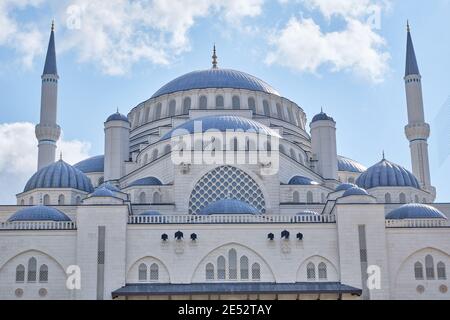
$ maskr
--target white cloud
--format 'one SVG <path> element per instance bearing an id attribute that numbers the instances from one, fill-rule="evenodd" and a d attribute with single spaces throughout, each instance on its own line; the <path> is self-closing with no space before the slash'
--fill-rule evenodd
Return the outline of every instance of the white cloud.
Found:
<path id="1" fill-rule="evenodd" d="M 265 59 L 268 64 L 278 64 L 302 72 L 317 73 L 319 68 L 323 66 L 329 66 L 333 72 L 342 71 L 351 71 L 374 82 L 382 82 L 389 69 L 388 63 L 390 58 L 389 53 L 384 50 L 386 43 L 384 38 L 378 34 L 372 23 L 379 23 L 379 17 L 373 15 L 379 15 L 385 6 L 370 0 L 338 0 L 334 1 L 322 0 L 302 0 L 310 9 L 318 9 L 325 18 L 330 19 L 337 17 L 345 20 L 345 27 L 341 30 L 326 32 L 311 18 L 291 18 L 286 25 L 272 34 L 269 38 L 269 44 L 272 48 Z"/>
<path id="2" fill-rule="evenodd" d="M 25 123 L 14 123 L 0 124 L 0 191 L 0 204 L 9 203 L 15 203 L 15 199 L 14 194 L 18 193 L 22 191 L 28 179 L 35 173 L 37 164 L 37 143 L 34 132 L 35 128 L 34 124 L 23 122 Z M 62 138 L 58 143 L 58 154 L 62 150 L 64 161 L 73 164 L 88 157 L 88 153 L 91 146 L 89 143 L 73 140 L 67 141 Z"/>

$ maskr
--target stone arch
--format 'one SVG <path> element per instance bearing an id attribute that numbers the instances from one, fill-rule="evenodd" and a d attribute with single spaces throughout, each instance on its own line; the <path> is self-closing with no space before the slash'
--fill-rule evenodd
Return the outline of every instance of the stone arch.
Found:
<path id="1" fill-rule="evenodd" d="M 206 265 L 212 263 L 217 270 L 217 266 L 216 262 L 218 257 L 223 256 L 226 260 L 226 273 L 228 270 L 228 251 L 234 249 L 237 253 L 237 261 L 239 262 L 241 257 L 245 255 L 249 260 L 249 266 L 251 267 L 254 263 L 258 263 L 260 265 L 261 275 L 259 282 L 276 282 L 275 275 L 272 268 L 265 258 L 254 250 L 247 246 L 236 242 L 231 242 L 219 246 L 207 253 L 197 264 L 192 275 L 191 280 L 192 283 L 201 283 L 206 281 L 205 273 Z M 228 279 L 230 280 L 216 280 L 219 282 L 235 282 L 240 280 Z"/>
<path id="2" fill-rule="evenodd" d="M 169 270 L 164 262 L 158 258 L 153 256 L 146 256 L 140 258 L 134 262 L 130 264 L 131 265 L 127 268 L 126 279 L 126 283 L 137 283 L 141 282 L 138 278 L 138 272 L 139 266 L 143 263 L 147 265 L 147 271 L 149 271 L 152 264 L 157 263 L 158 267 L 159 278 L 157 282 L 162 283 L 170 283 L 171 278 Z"/>
<path id="3" fill-rule="evenodd" d="M 297 282 L 307 282 L 307 268 L 308 264 L 312 262 L 315 266 L 316 280 L 314 281 L 331 282 L 335 282 L 339 281 L 339 275 L 338 270 L 335 263 L 321 255 L 314 255 L 305 259 L 300 263 L 296 273 L 296 278 Z M 327 267 L 327 279 L 319 280 L 318 275 L 318 267 L 321 262 L 325 263 Z"/>

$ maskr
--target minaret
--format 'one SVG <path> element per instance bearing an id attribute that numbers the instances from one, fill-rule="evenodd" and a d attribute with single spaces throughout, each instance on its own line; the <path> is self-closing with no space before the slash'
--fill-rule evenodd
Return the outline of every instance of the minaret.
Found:
<path id="1" fill-rule="evenodd" d="M 54 32 L 54 23 L 52 23 L 50 38 L 46 58 L 42 79 L 41 99 L 41 104 L 40 123 L 36 126 L 35 133 L 39 143 L 38 146 L 38 170 L 55 162 L 56 143 L 60 136 L 61 130 L 57 123 L 57 104 L 58 82 L 59 77 L 57 71 Z"/>
<path id="2" fill-rule="evenodd" d="M 433 193 L 435 192 L 431 184 L 428 151 L 428 139 L 430 135 L 430 128 L 429 124 L 425 122 L 422 91 L 421 79 L 411 35 L 409 23 L 407 25 L 407 43 L 405 81 L 408 116 L 408 124 L 405 128 L 406 136 L 410 143 L 412 166 L 413 173 L 418 179 L 424 189 Z"/>

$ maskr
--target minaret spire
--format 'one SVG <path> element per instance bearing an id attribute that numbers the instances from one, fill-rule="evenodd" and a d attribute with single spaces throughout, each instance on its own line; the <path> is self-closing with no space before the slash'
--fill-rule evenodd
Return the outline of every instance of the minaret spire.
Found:
<path id="1" fill-rule="evenodd" d="M 212 68 L 214 69 L 218 69 L 218 58 L 216 52 L 216 46 L 215 43 L 213 49 L 212 64 Z"/>
<path id="2" fill-rule="evenodd" d="M 407 23 L 407 45 L 406 60 L 405 77 L 411 75 L 415 74 L 416 75 L 420 75 L 420 74 L 417 61 L 413 43 L 410 29 L 409 20 Z"/>
<path id="3" fill-rule="evenodd" d="M 41 102 L 40 122 L 36 127 L 35 131 L 38 142 L 38 170 L 55 162 L 56 143 L 59 139 L 61 133 L 61 129 L 57 124 L 57 106 L 58 84 L 59 77 L 57 72 L 55 43 L 54 26 L 54 22 L 52 22 L 51 30 L 47 53 L 42 77 Z"/>

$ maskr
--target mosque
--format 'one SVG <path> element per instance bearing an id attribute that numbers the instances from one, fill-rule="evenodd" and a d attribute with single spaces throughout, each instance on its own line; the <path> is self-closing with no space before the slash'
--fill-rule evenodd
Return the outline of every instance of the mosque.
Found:
<path id="1" fill-rule="evenodd" d="M 404 131 L 410 144 L 412 171 L 383 157 L 369 168 L 338 153 L 336 145 L 336 121 L 323 111 L 309 120 L 302 108 L 265 82 L 244 72 L 220 68 L 215 48 L 210 69 L 188 73 L 168 83 L 125 115 L 115 112 L 104 121 L 104 154 L 70 165 L 54 154 L 61 130 L 57 123 L 59 73 L 57 69 L 54 30 L 52 26 L 42 79 L 40 123 L 35 127 L 38 146 L 37 170 L 17 196 L 17 205 L 0 206 L 0 299 L 25 300 L 67 299 L 108 300 L 203 299 L 216 300 L 407 299 L 450 299 L 448 271 L 450 264 L 450 203 L 435 203 L 436 191 L 430 178 L 427 140 L 431 127 L 425 122 L 421 78 L 408 25 L 405 80 L 408 122 Z"/>

